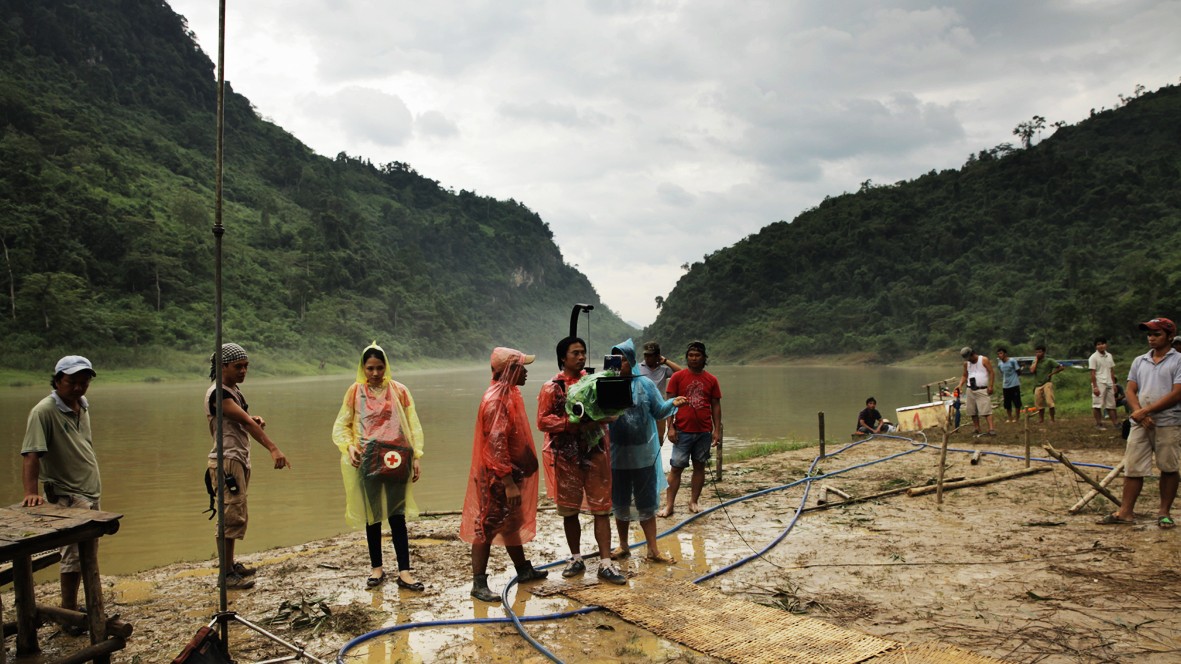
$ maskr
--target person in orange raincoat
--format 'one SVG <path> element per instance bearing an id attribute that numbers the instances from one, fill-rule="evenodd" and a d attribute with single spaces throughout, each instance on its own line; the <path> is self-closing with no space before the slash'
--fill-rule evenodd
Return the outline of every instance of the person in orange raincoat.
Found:
<path id="1" fill-rule="evenodd" d="M 491 354 L 492 383 L 484 394 L 480 405 L 474 434 L 472 458 L 460 529 L 460 539 L 472 544 L 473 598 L 496 603 L 501 597 L 488 587 L 487 564 L 493 544 L 505 546 L 517 573 L 518 583 L 546 579 L 547 572 L 535 570 L 525 556 L 523 545 L 535 537 L 538 494 L 538 463 L 528 419 L 519 387 L 527 381 L 527 367 L 536 357 L 513 349 L 498 347 Z"/>

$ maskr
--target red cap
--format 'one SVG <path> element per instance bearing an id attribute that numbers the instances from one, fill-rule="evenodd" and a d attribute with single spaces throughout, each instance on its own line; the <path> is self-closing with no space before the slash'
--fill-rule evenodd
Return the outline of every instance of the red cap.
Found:
<path id="1" fill-rule="evenodd" d="M 1169 318 L 1158 317 L 1142 323 L 1138 326 L 1142 330 L 1162 330 L 1167 336 L 1172 337 L 1176 336 L 1176 324 Z"/>

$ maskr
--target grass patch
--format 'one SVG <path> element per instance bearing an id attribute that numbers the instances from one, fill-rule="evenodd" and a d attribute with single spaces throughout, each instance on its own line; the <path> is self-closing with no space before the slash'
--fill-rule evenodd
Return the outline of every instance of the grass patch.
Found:
<path id="1" fill-rule="evenodd" d="M 743 447 L 725 453 L 725 462 L 730 463 L 766 456 L 782 452 L 793 451 L 818 446 L 818 442 L 810 441 L 777 440 Z"/>

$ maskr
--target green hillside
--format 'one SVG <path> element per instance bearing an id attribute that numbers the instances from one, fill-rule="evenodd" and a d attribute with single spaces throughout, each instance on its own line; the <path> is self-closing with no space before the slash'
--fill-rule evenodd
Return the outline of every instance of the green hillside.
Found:
<path id="1" fill-rule="evenodd" d="M 1138 350 L 1144 343 L 1134 323 L 1155 315 L 1181 316 L 1181 87 L 1172 86 L 1134 98 L 1120 108 L 1096 113 L 1026 149 L 1004 145 L 972 155 L 960 170 L 934 171 L 910 181 L 880 187 L 868 182 L 856 193 L 829 198 L 790 222 L 779 221 L 692 266 L 676 285 L 646 335 L 678 345 L 692 337 L 711 340 L 711 352 L 728 361 L 867 351 L 883 361 L 969 344 L 992 348 L 998 342 L 1025 351 L 1044 341 L 1059 355 L 1090 353 L 1092 339 L 1099 334 Z"/>
<path id="2" fill-rule="evenodd" d="M 213 346 L 213 201 L 216 93 L 213 62 L 198 48 L 184 21 L 163 2 L 148 0 L 90 2 L 0 0 L 0 333 L 0 367 L 37 368 L 65 349 L 140 364 L 168 352 L 205 351 Z M 253 349 L 283 351 L 289 356 L 350 362 L 356 350 L 375 337 L 401 357 L 483 357 L 492 345 L 511 344 L 542 352 L 566 333 L 571 303 L 602 304 L 586 277 L 565 262 L 545 222 L 522 203 L 451 190 L 402 163 L 375 164 L 343 153 L 331 160 L 316 155 L 299 140 L 261 118 L 245 97 L 226 91 L 225 252 L 225 335 Z M 614 340 L 635 332 L 603 306 L 595 307 L 594 331 Z"/>

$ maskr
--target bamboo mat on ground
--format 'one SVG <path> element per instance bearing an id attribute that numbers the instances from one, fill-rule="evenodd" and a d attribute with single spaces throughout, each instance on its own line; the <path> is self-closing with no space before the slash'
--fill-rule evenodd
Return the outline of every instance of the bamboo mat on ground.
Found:
<path id="1" fill-rule="evenodd" d="M 751 602 L 730 597 L 717 591 L 686 582 L 663 585 L 661 592 L 646 591 L 639 594 L 629 587 L 603 584 L 578 585 L 556 588 L 562 593 L 585 604 L 601 606 L 629 622 L 706 654 L 740 664 L 778 663 L 852 664 L 863 662 L 878 664 L 980 664 L 1001 662 L 948 646 L 929 644 L 913 647 Z"/>
<path id="2" fill-rule="evenodd" d="M 970 652 L 951 645 L 935 643 L 901 645 L 897 648 L 867 661 L 867 664 L 1001 664 L 1005 661 Z"/>

